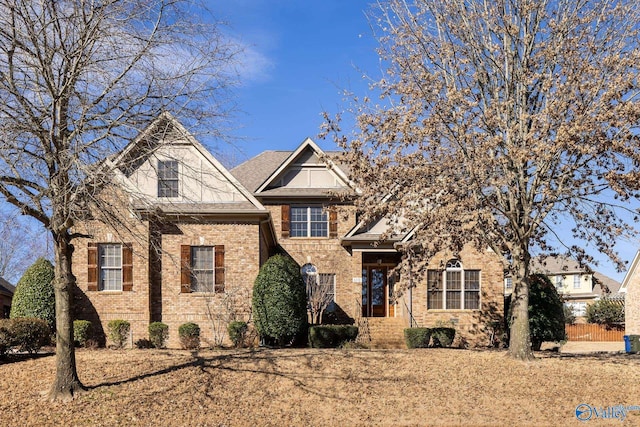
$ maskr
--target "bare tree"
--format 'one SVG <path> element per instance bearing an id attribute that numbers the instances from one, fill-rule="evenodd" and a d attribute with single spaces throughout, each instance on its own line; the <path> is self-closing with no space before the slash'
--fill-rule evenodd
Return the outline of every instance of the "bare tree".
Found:
<path id="1" fill-rule="evenodd" d="M 233 79 L 232 67 L 237 48 L 222 37 L 217 23 L 208 23 L 199 18 L 207 14 L 193 2 L 174 0 L 0 0 L 0 172 L 0 194 L 23 214 L 36 218 L 52 236 L 55 266 L 57 373 L 49 395 L 50 400 L 71 398 L 84 389 L 76 372 L 71 312 L 71 296 L 75 280 L 71 267 L 74 238 L 83 237 L 73 231 L 74 224 L 92 211 L 102 211 L 110 207 L 95 206 L 101 201 L 96 196 L 111 179 L 108 157 L 119 150 L 153 118 L 168 110 L 193 129 L 199 126 L 215 129 L 228 112 L 226 91 Z"/>
<path id="2" fill-rule="evenodd" d="M 313 270 L 307 269 L 303 277 L 305 282 L 307 297 L 307 307 L 311 324 L 316 325 L 321 323 L 323 315 L 325 311 L 333 301 L 334 297 L 334 279 L 332 275 L 323 275 L 318 273 L 313 266 Z"/>
<path id="3" fill-rule="evenodd" d="M 16 284 L 24 271 L 40 257 L 48 257 L 50 254 L 48 249 L 50 247 L 47 234 L 41 230 L 35 229 L 31 227 L 28 221 L 24 221 L 17 213 L 0 213 L 0 276 L 11 283 Z"/>
<path id="4" fill-rule="evenodd" d="M 340 130 L 339 118 L 327 118 L 326 131 L 333 131 L 346 151 L 346 160 L 363 195 L 358 202 L 369 217 L 384 215 L 405 219 L 397 228 L 421 227 L 414 244 L 427 257 L 444 248 L 458 249 L 470 242 L 483 251 L 488 247 L 505 256 L 514 281 L 509 354 L 516 359 L 532 359 L 528 318 L 529 266 L 532 250 L 544 252 L 560 249 L 565 237 L 589 243 L 623 267 L 613 245 L 621 235 L 634 233 L 630 200 L 637 197 L 640 151 L 638 142 L 640 45 L 638 37 L 639 9 L 634 1 L 618 0 L 591 1 L 499 0 L 381 0 L 373 16 L 381 31 L 379 53 L 387 75 L 371 85 L 379 99 L 355 98 L 350 112 L 356 116 L 357 131 L 347 137 Z M 565 242 L 567 250 L 584 261 L 590 261 L 583 248 Z M 386 203 L 379 203 L 383 195 L 391 195 Z"/>

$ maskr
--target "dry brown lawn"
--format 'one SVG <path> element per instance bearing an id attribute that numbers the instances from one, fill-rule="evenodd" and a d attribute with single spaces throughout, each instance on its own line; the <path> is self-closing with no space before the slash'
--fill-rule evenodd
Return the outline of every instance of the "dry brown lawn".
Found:
<path id="1" fill-rule="evenodd" d="M 623 354 L 579 356 L 539 353 L 536 362 L 524 363 L 507 359 L 505 351 L 479 351 L 444 349 L 400 350 L 375 350 L 260 349 L 203 351 L 196 354 L 175 350 L 78 350 L 77 355 L 79 375 L 89 391 L 72 402 L 51 404 L 42 399 L 54 376 L 55 356 L 3 363 L 0 367 L 0 425 L 31 426 L 311 426 L 482 425 L 594 425 L 640 425 L 640 411 L 630 411 L 624 421 L 595 419 L 585 422 L 577 421 L 575 414 L 576 405 L 585 403 L 599 407 L 619 405 L 640 405 L 640 356 Z"/>

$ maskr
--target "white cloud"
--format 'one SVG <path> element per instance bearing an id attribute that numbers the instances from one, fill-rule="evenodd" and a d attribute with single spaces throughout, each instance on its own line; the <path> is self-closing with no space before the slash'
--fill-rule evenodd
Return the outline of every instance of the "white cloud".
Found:
<path id="1" fill-rule="evenodd" d="M 253 83 L 261 83 L 270 80 L 272 76 L 271 73 L 275 66 L 274 61 L 254 46 L 235 41 L 242 46 L 242 52 L 236 58 L 236 66 L 241 86 L 247 86 Z"/>

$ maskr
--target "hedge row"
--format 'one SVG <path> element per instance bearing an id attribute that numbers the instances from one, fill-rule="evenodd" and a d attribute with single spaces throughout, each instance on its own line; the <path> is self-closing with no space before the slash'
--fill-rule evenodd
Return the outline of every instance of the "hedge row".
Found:
<path id="1" fill-rule="evenodd" d="M 417 348 L 428 348 L 432 340 L 432 347 L 450 347 L 455 336 L 455 329 L 450 327 L 436 327 L 432 328 L 408 328 L 404 330 L 405 340 L 408 349 Z"/>
<path id="2" fill-rule="evenodd" d="M 309 328 L 308 339 L 310 347 L 315 348 L 338 348 L 349 342 L 355 341 L 358 334 L 358 327 L 351 325 L 328 325 L 324 326 L 314 326 Z"/>

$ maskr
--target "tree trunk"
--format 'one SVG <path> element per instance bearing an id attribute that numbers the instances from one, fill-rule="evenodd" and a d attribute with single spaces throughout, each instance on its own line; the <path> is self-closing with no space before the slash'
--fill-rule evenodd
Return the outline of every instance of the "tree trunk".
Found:
<path id="1" fill-rule="evenodd" d="M 519 248 L 513 252 L 514 289 L 511 299 L 510 338 L 508 354 L 512 358 L 526 361 L 535 359 L 532 351 L 531 344 L 528 309 L 529 301 L 529 287 L 528 283 L 530 255 L 527 248 Z"/>
<path id="2" fill-rule="evenodd" d="M 77 374 L 73 334 L 73 325 L 71 313 L 73 287 L 76 281 L 71 269 L 71 262 L 73 250 L 73 246 L 70 242 L 70 235 L 66 232 L 61 233 L 54 233 L 55 269 L 54 287 L 55 291 L 56 317 L 56 378 L 48 394 L 49 401 L 62 400 L 66 401 L 72 399 L 82 392 L 86 390 L 80 381 Z"/>

